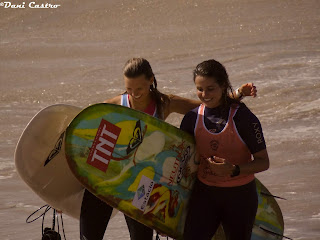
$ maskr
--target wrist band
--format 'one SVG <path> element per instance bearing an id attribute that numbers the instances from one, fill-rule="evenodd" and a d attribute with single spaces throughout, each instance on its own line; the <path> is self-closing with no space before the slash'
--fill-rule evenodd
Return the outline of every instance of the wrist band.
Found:
<path id="1" fill-rule="evenodd" d="M 235 168 L 231 176 L 231 177 L 235 177 L 239 175 L 240 175 L 240 169 L 239 165 L 235 165 Z"/>
<path id="2" fill-rule="evenodd" d="M 240 91 L 240 88 L 238 88 L 235 93 L 237 98 L 240 100 L 243 99 L 244 96 L 243 95 Z"/>

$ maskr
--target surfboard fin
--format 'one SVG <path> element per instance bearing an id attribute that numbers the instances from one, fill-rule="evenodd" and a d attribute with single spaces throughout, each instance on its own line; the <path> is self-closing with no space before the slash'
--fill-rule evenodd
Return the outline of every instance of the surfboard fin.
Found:
<path id="1" fill-rule="evenodd" d="M 288 200 L 285 198 L 273 195 L 268 193 L 263 192 L 259 192 L 261 193 L 261 195 L 269 196 L 280 199 L 284 200 Z"/>
<path id="2" fill-rule="evenodd" d="M 260 226 L 255 224 L 255 226 L 256 226 L 262 230 L 270 234 L 281 237 L 287 239 L 292 240 L 294 239 L 285 236 L 281 234 L 279 234 L 275 232 L 265 228 L 266 227 Z"/>

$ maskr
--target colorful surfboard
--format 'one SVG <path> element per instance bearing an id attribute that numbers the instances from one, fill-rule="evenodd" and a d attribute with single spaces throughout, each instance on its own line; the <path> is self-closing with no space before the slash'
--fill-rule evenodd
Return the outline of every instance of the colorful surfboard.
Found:
<path id="1" fill-rule="evenodd" d="M 251 240 L 266 240 L 279 239 L 279 240 L 283 238 L 284 230 L 284 222 L 282 213 L 280 208 L 277 202 L 274 197 L 264 185 L 256 178 L 256 182 L 258 197 L 258 208 L 252 234 Z"/>
<path id="2" fill-rule="evenodd" d="M 173 126 L 141 112 L 117 105 L 107 104 L 96 104 L 85 109 L 71 122 L 66 132 L 65 148 L 67 160 L 72 171 L 79 181 L 94 194 L 113 207 L 118 209 L 127 215 L 156 230 L 176 239 L 181 239 L 183 231 L 185 219 L 187 212 L 188 202 L 196 175 L 197 167 L 195 163 L 195 147 L 193 137 Z M 257 180 L 257 188 L 259 195 L 259 207 L 252 239 L 256 240 L 281 239 L 276 234 L 283 235 L 283 219 L 280 209 L 275 200 L 263 185 Z M 222 230 L 214 239 L 223 239 Z"/>
<path id="3" fill-rule="evenodd" d="M 66 154 L 69 165 L 75 175 L 83 185 L 101 199 L 129 216 L 158 231 L 165 233 L 174 238 L 178 238 L 183 234 L 184 221 L 187 212 L 186 208 L 196 174 L 197 166 L 194 162 L 194 140 L 192 136 L 175 127 L 141 112 L 117 105 L 107 104 L 97 104 L 83 110 L 70 124 L 66 132 Z"/>

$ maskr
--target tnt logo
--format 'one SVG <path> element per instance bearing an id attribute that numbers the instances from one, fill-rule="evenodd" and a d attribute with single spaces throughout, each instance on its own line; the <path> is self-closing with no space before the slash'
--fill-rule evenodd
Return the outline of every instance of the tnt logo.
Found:
<path id="1" fill-rule="evenodd" d="M 98 130 L 91 148 L 90 151 L 89 155 L 87 159 L 87 163 L 100 170 L 104 172 L 106 172 L 107 169 L 119 135 L 120 135 L 121 129 L 113 124 L 103 119 L 102 119 L 99 126 Z"/>
<path id="2" fill-rule="evenodd" d="M 145 194 L 145 189 L 143 184 L 137 191 L 138 199 L 139 201 Z"/>

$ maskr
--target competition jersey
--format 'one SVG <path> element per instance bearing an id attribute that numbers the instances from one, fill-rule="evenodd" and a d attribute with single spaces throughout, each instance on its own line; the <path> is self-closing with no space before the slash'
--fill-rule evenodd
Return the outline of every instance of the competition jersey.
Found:
<path id="1" fill-rule="evenodd" d="M 252 154 L 253 154 L 267 148 L 264 139 L 262 130 L 261 125 L 258 119 L 244 104 L 240 104 L 240 105 L 234 116 L 232 120 L 233 120 L 236 129 L 240 137 L 247 146 Z M 221 106 L 216 108 L 204 108 L 204 122 L 206 127 L 210 132 L 217 133 L 221 132 L 224 128 L 228 120 L 229 115 L 229 111 L 224 110 Z M 182 121 L 180 128 L 185 131 L 193 135 L 194 135 L 195 126 L 198 115 L 199 106 L 185 115 Z"/>
<path id="2" fill-rule="evenodd" d="M 151 101 L 147 107 L 143 112 L 148 114 L 154 117 L 159 118 L 157 113 L 157 109 L 155 101 Z M 127 94 L 123 94 L 121 97 L 121 105 L 127 107 L 131 108 L 130 100 L 129 99 L 129 95 Z"/>
<path id="3" fill-rule="evenodd" d="M 204 113 L 205 107 L 204 105 L 200 105 L 195 126 L 195 135 L 197 152 L 199 153 L 199 157 L 200 163 L 198 171 L 198 179 L 202 182 L 209 186 L 226 187 L 241 186 L 251 182 L 254 178 L 254 174 L 250 174 L 246 175 L 242 174 L 232 178 L 229 176 L 225 177 L 217 176 L 209 170 L 209 163 L 205 160 L 211 156 L 216 156 L 225 159 L 232 164 L 238 165 L 252 161 L 251 157 L 251 153 L 246 145 L 238 134 L 237 130 L 234 123 L 233 118 L 239 107 L 238 105 L 233 105 L 230 108 L 227 121 L 223 129 L 219 133 L 210 131 L 206 127 L 204 121 Z"/>

